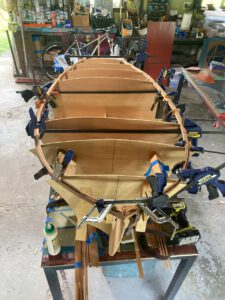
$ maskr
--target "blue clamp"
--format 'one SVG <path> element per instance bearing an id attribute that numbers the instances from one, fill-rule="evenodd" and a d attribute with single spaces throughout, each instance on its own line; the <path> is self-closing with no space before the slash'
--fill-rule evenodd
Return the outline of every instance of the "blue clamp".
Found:
<path id="1" fill-rule="evenodd" d="M 175 69 L 171 68 L 167 70 L 168 69 L 165 68 L 161 69 L 160 73 L 156 80 L 156 81 L 163 90 L 165 90 L 165 85 L 164 87 L 163 80 L 166 78 L 173 78 L 173 77 L 175 73 Z"/>
<path id="2" fill-rule="evenodd" d="M 136 61 L 137 63 L 141 63 L 145 61 L 148 57 L 148 54 L 144 52 L 142 53 L 140 53 L 136 55 Z"/>
<path id="3" fill-rule="evenodd" d="M 46 95 L 46 94 L 48 90 L 51 86 L 53 84 L 54 80 L 50 81 L 45 84 L 41 87 L 42 91 L 42 95 Z"/>
<path id="4" fill-rule="evenodd" d="M 75 154 L 76 153 L 72 150 L 68 150 L 65 155 L 63 161 L 62 166 L 63 164 L 63 169 L 65 169 L 72 160 Z"/>
<path id="5" fill-rule="evenodd" d="M 47 110 L 45 110 L 41 117 L 40 121 L 37 121 L 37 117 L 36 117 L 32 108 L 31 109 L 30 107 L 29 112 L 31 119 L 28 123 L 26 127 L 26 129 L 27 135 L 32 137 L 33 139 L 34 137 L 34 133 L 35 129 L 39 128 L 39 133 L 40 137 L 42 137 L 46 128 L 46 126 L 45 122 L 48 116 L 49 111 Z"/>
<path id="6" fill-rule="evenodd" d="M 221 180 L 219 180 L 220 174 L 219 170 L 215 169 L 211 167 L 204 167 L 206 168 L 198 169 L 190 169 L 182 170 L 178 171 L 178 176 L 185 180 L 189 179 L 188 187 L 187 190 L 190 194 L 194 194 L 198 193 L 201 189 L 201 186 L 204 185 L 207 187 L 209 194 L 209 200 L 215 199 L 219 197 L 218 190 L 222 193 L 223 196 L 225 196 L 225 181 Z"/>

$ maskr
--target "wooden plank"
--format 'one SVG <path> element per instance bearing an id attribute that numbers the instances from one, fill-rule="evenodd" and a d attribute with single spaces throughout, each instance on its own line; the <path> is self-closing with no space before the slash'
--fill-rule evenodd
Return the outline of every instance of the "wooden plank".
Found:
<path id="1" fill-rule="evenodd" d="M 153 103 L 156 94 L 147 93 L 143 94 L 133 93 L 135 94 L 91 94 L 93 95 L 85 94 L 60 94 L 56 96 L 56 100 L 57 106 L 54 110 L 54 118 L 58 118 L 81 117 L 85 116 L 102 117 L 117 117 L 143 119 L 155 119 L 155 107 L 154 112 L 150 110 Z"/>
<path id="2" fill-rule="evenodd" d="M 86 241 L 84 242 L 82 242 L 82 270 L 83 292 L 83 300 L 88 300 L 88 251 Z"/>
<path id="3" fill-rule="evenodd" d="M 134 239 L 134 243 L 135 253 L 137 265 L 138 266 L 139 276 L 140 278 L 144 278 L 144 273 L 141 261 L 141 258 L 139 246 L 137 236 L 137 234 L 133 228 L 132 233 Z"/>
<path id="4" fill-rule="evenodd" d="M 112 256 L 116 253 L 118 249 L 123 236 L 125 231 L 126 227 L 125 221 L 122 220 L 114 217 L 112 225 L 112 229 L 110 233 L 109 240 L 109 255 Z"/>
<path id="5" fill-rule="evenodd" d="M 60 92 L 65 92 L 72 91 L 70 92 L 81 91 L 114 91 L 112 92 L 119 91 L 155 91 L 153 84 L 145 79 L 143 80 L 137 79 L 113 77 L 114 78 L 108 77 L 87 77 L 83 78 L 63 79 L 58 82 L 58 88 Z"/>
<path id="6" fill-rule="evenodd" d="M 75 299 L 78 300 L 84 300 L 83 295 L 83 285 L 82 266 L 82 242 L 78 241 L 75 241 L 75 266 L 76 264 L 75 271 Z"/>

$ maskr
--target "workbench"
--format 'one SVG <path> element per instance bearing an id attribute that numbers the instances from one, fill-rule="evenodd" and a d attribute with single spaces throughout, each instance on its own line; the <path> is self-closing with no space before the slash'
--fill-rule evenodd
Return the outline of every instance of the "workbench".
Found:
<path id="1" fill-rule="evenodd" d="M 216 118 L 218 122 L 217 126 L 222 125 L 224 128 L 225 126 L 225 76 L 219 76 L 211 72 L 209 69 L 205 68 L 201 69 L 199 72 L 193 71 L 189 71 L 183 68 L 182 73 L 187 81 L 194 89 L 201 98 L 203 102 L 208 108 L 214 118 Z M 207 83 L 203 81 L 199 80 L 198 75 L 206 75 L 212 79 L 212 83 Z M 224 103 L 224 108 L 221 108 L 218 103 Z"/>
<path id="2" fill-rule="evenodd" d="M 67 28 L 61 27 L 24 27 L 24 32 L 26 48 L 28 59 L 30 66 L 28 67 L 41 67 L 41 62 L 39 56 L 35 51 L 33 40 L 33 36 L 39 36 L 44 37 L 46 46 L 50 41 L 62 40 L 64 43 L 69 44 L 69 41 L 72 42 L 71 37 L 72 39 L 71 31 L 77 34 L 92 34 L 96 33 L 96 30 L 89 27 L 84 28 L 80 27 Z M 180 38 L 174 37 L 174 50 L 173 59 L 172 63 L 181 64 L 184 66 L 189 65 L 196 63 L 196 55 L 186 55 L 187 49 L 192 49 L 187 51 L 189 52 L 193 51 L 194 48 L 196 53 L 197 53 L 202 44 L 204 39 L 188 38 Z M 22 47 L 21 30 L 19 26 L 13 34 L 14 43 L 14 47 L 16 54 L 18 68 L 20 69 L 23 75 L 25 75 L 24 55 Z M 129 46 L 129 41 L 136 40 L 142 40 L 146 38 L 145 36 L 134 36 L 130 37 L 119 37 L 120 42 L 125 48 Z M 186 50 L 185 55 L 182 55 L 184 49 Z M 178 60 L 178 56 L 181 58 Z"/>
<path id="3" fill-rule="evenodd" d="M 56 256 L 49 256 L 46 250 L 43 252 L 41 264 L 45 274 L 52 296 L 54 300 L 62 300 L 63 297 L 57 274 L 57 271 L 61 270 L 74 269 L 75 267 L 74 261 L 75 261 L 74 253 L 75 251 L 73 246 L 62 247 L 61 253 Z M 172 300 L 176 295 L 182 284 L 189 272 L 193 264 L 198 256 L 198 252 L 195 245 L 175 246 L 168 247 L 169 259 L 172 260 L 180 260 L 180 262 L 175 273 L 163 298 L 163 300 Z M 100 256 L 99 259 L 100 266 L 108 266 L 118 264 L 128 264 L 132 262 L 136 262 L 136 259 L 134 251 L 128 251 L 117 253 L 113 256 L 109 256 L 105 251 L 104 255 Z M 141 260 L 159 260 L 153 256 L 151 248 L 140 249 Z M 62 233 L 60 229 L 58 234 Z M 163 273 L 163 267 L 162 270 Z"/>

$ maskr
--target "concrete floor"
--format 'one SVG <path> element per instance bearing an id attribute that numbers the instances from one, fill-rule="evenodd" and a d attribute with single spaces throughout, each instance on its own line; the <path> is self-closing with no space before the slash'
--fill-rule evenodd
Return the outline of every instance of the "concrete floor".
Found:
<path id="1" fill-rule="evenodd" d="M 0 203 L 0 300 L 41 300 L 52 299 L 40 264 L 41 257 L 42 233 L 45 216 L 45 208 L 47 201 L 49 189 L 45 178 L 35 182 L 32 175 L 40 168 L 40 163 L 28 150 L 33 147 L 33 141 L 25 134 L 25 127 L 28 121 L 28 107 L 32 104 L 26 104 L 14 91 L 23 90 L 23 86 L 15 84 L 12 74 L 12 64 L 10 56 L 0 57 L 0 151 L 1 156 L 0 167 L 2 174 L 0 178 L 0 188 L 1 192 Z M 207 193 L 204 187 L 202 192 L 196 196 L 191 196 L 186 193 L 182 195 L 187 199 L 189 220 L 198 227 L 203 237 L 198 244 L 199 257 L 176 297 L 180 300 L 225 300 L 225 237 L 224 233 L 225 223 L 225 200 L 221 198 L 211 202 L 207 200 Z M 174 261 L 170 270 L 164 270 L 161 261 L 152 265 L 152 273 L 141 280 L 137 278 L 124 279 L 116 278 L 105 278 L 101 269 L 89 269 L 89 300 L 126 300 L 145 299 L 158 300 L 165 291 L 177 265 Z M 184 101 L 190 104 L 187 112 L 188 116 L 208 118 L 207 110 L 191 89 L 186 89 Z M 74 286 L 73 271 L 65 271 L 59 275 L 63 288 L 65 299 L 69 300 L 74 298 Z M 195 167 L 210 166 L 217 166 L 225 160 L 223 155 L 204 154 L 192 160 Z M 225 137 L 220 135 L 207 135 L 201 139 L 201 145 L 209 149 L 214 149 L 220 151 L 225 151 Z M 206 129 L 212 129 L 211 122 L 199 122 Z"/>

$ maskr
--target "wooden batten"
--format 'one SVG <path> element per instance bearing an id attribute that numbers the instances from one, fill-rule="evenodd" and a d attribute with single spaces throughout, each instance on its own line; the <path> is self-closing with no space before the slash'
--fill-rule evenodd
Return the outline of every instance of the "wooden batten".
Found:
<path id="1" fill-rule="evenodd" d="M 146 91 L 146 92 L 150 91 L 154 92 L 155 90 L 154 85 L 145 79 L 144 80 L 127 78 L 113 77 L 87 77 L 83 78 L 63 79 L 58 82 L 58 88 L 60 92 L 64 92 L 89 91 L 87 92 L 96 91 L 113 91 L 111 92 L 120 91 Z"/>

